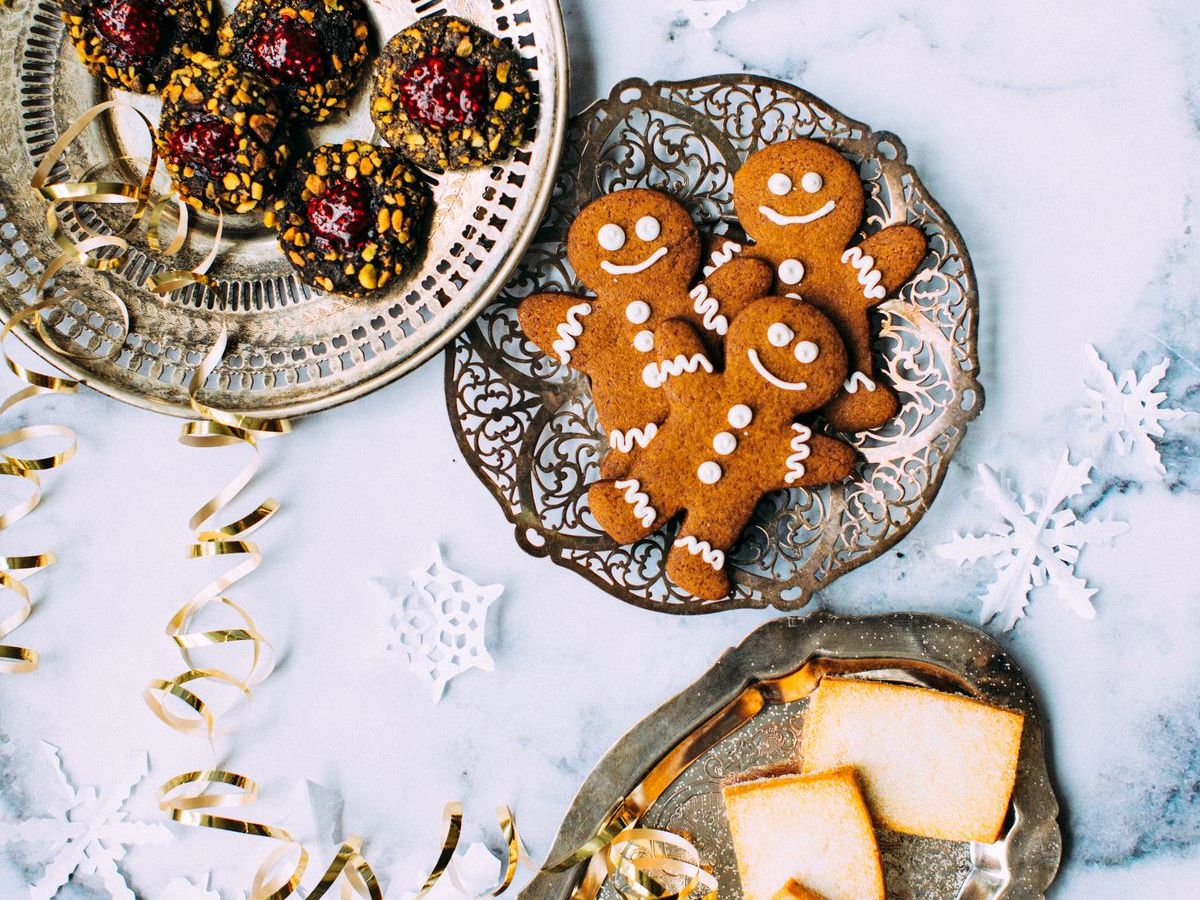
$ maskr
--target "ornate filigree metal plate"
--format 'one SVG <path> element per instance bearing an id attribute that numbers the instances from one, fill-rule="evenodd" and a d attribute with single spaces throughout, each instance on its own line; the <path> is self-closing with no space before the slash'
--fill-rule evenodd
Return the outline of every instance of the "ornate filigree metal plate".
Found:
<path id="1" fill-rule="evenodd" d="M 228 409 L 276 415 L 303 415 L 357 397 L 415 368 L 448 342 L 496 295 L 532 238 L 549 201 L 566 123 L 567 53 L 558 0 L 399 0 L 367 3 L 379 43 L 421 16 L 446 11 L 467 17 L 510 41 L 526 62 L 540 99 L 532 139 L 505 163 L 431 177 L 437 208 L 422 267 L 385 294 L 367 301 L 349 301 L 311 290 L 296 279 L 269 230 L 243 216 L 228 220 L 222 254 L 213 270 L 223 296 L 196 285 L 161 299 L 144 288 L 149 274 L 195 264 L 205 254 L 215 224 L 210 217 L 197 216 L 198 249 L 176 261 L 163 260 L 143 243 L 127 251 L 119 268 L 103 274 L 74 267 L 57 280 L 61 287 L 109 286 L 127 302 L 132 322 L 123 346 L 104 359 L 78 358 L 80 351 L 96 352 L 106 333 L 121 339 L 109 302 L 83 300 L 51 319 L 76 355 L 65 355 L 34 340 L 24 328 L 17 333 L 57 365 L 101 391 L 137 405 L 175 414 L 187 414 L 186 386 L 194 368 L 225 322 L 231 332 L 231 351 L 207 387 L 205 402 Z M 58 252 L 45 233 L 44 207 L 28 190 L 32 170 L 56 138 L 86 109 L 109 96 L 108 89 L 87 74 L 64 37 L 56 0 L 15 0 L 0 8 L 0 55 L 16 60 L 16 72 L 0 88 L 0 244 L 0 264 L 6 277 L 0 296 L 0 309 L 6 317 L 31 301 L 36 279 Z M 147 154 L 144 129 L 128 111 L 106 127 L 89 129 L 64 159 L 58 180 L 75 179 L 114 158 Z M 312 143 L 371 136 L 368 75 L 347 117 L 308 132 Z M 158 99 L 122 94 L 156 121 Z"/>
<path id="2" fill-rule="evenodd" d="M 524 550 L 575 570 L 610 593 L 636 605 L 673 613 L 697 613 L 737 607 L 799 608 L 820 587 L 887 550 L 912 528 L 936 495 L 952 454 L 984 402 L 977 376 L 977 287 L 961 235 L 906 162 L 905 148 L 895 136 L 852 121 L 810 94 L 779 81 L 735 74 L 672 84 L 625 81 L 572 121 L 551 206 L 533 245 L 500 296 L 457 340 L 447 355 L 446 390 L 451 419 L 465 456 L 500 504 Z M 881 430 L 854 438 L 863 460 L 854 480 L 831 487 L 776 492 L 764 499 L 732 556 L 734 591 L 722 601 L 701 603 L 669 584 L 662 571 L 664 548 L 673 535 L 661 532 L 632 546 L 617 546 L 600 530 L 587 509 L 586 494 L 607 444 L 595 418 L 587 379 L 543 355 L 521 332 L 514 309 L 522 297 L 539 290 L 583 291 L 565 256 L 566 228 L 582 205 L 608 191 L 637 186 L 666 189 L 686 205 L 703 230 L 738 233 L 732 207 L 732 176 L 746 156 L 764 146 L 793 137 L 813 137 L 832 143 L 857 165 L 867 188 L 866 234 L 898 221 L 922 227 L 931 248 L 917 276 L 879 310 L 878 358 L 904 401 L 900 415 Z"/>
<path id="3" fill-rule="evenodd" d="M 741 900 L 742 894 L 721 794 L 722 782 L 752 773 L 795 766 L 807 702 L 807 694 L 823 674 L 844 674 L 917 684 L 960 693 L 1026 713 L 1010 817 L 1002 841 L 992 845 L 964 844 L 877 831 L 889 899 L 908 900 L 1041 900 L 1057 872 L 1061 855 L 1058 804 L 1048 774 L 1042 725 L 1036 701 L 1017 665 L 985 633 L 952 620 L 927 615 L 901 614 L 854 619 L 818 613 L 806 617 L 777 619 L 761 627 L 725 655 L 702 678 L 642 721 L 615 744 L 590 774 L 566 815 L 548 859 L 558 860 L 590 838 L 611 809 L 624 798 L 624 809 L 643 825 L 687 834 L 718 879 L 721 900 Z M 521 894 L 522 900 L 566 900 L 584 877 L 584 864 L 564 873 L 540 873 Z M 730 724 L 744 719 L 729 706 L 747 693 L 757 687 L 768 701 L 762 710 L 732 732 Z M 773 703 L 772 680 L 788 682 Z M 606 900 L 618 900 L 609 884 L 598 892 Z M 589 881 L 576 900 L 590 900 Z"/>

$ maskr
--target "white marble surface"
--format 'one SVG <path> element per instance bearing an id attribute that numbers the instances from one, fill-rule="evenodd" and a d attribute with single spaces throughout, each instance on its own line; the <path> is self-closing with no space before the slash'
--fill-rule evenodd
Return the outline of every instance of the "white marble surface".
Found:
<path id="1" fill-rule="evenodd" d="M 25 755 L 42 739 L 60 746 L 69 771 L 82 783 L 96 783 L 130 750 L 149 750 L 152 784 L 187 768 L 219 762 L 262 781 L 266 815 L 295 809 L 294 785 L 311 778 L 344 795 L 346 829 L 368 836 L 370 855 L 398 897 L 422 876 L 446 799 L 465 800 L 472 840 L 492 834 L 492 807 L 511 801 L 535 856 L 544 853 L 577 786 L 615 737 L 695 678 L 770 612 L 673 619 L 626 607 L 568 572 L 517 550 L 508 524 L 459 455 L 446 419 L 440 358 L 389 389 L 301 424 L 294 435 L 270 445 L 262 488 L 284 499 L 285 513 L 261 533 L 268 564 L 237 592 L 284 654 L 283 664 L 252 700 L 234 737 L 218 739 L 215 753 L 154 721 L 139 696 L 148 679 L 177 672 L 179 662 L 161 628 L 202 576 L 203 564 L 183 560 L 187 513 L 235 462 L 176 444 L 177 424 L 85 392 L 34 412 L 40 422 L 53 413 L 79 428 L 83 450 L 51 483 L 44 507 L 6 538 L 6 551 L 53 546 L 62 561 L 33 582 L 40 606 L 18 637 L 43 653 L 38 675 L 0 679 L 0 727 Z M 1171 357 L 1171 402 L 1194 409 L 1200 397 L 1200 189 L 1200 23 L 1192 3 L 880 2 L 856 4 L 754 0 L 707 32 L 673 9 L 686 0 L 566 0 L 576 108 L 624 77 L 673 78 L 744 69 L 793 80 L 853 117 L 901 135 L 925 182 L 954 218 L 971 250 L 981 287 L 986 410 L 973 424 L 936 505 L 898 549 L 839 581 L 814 604 L 844 613 L 923 609 L 974 620 L 980 570 L 961 571 L 932 552 L 955 529 L 984 524 L 974 465 L 986 460 L 1035 490 L 1065 446 L 1095 453 L 1098 443 L 1073 410 L 1082 401 L 1085 341 L 1121 367 Z M 1172 428 L 1162 446 L 1168 477 L 1157 483 L 1101 474 L 1087 502 L 1133 526 L 1110 549 L 1085 553 L 1080 570 L 1099 591 L 1097 620 L 1083 621 L 1043 597 L 1002 641 L 1025 667 L 1045 706 L 1067 847 L 1054 898 L 1193 897 L 1200 866 L 1200 583 L 1195 576 L 1200 496 L 1199 430 L 1194 418 Z M 433 540 L 441 541 L 449 564 L 507 588 L 488 621 L 495 672 L 470 672 L 451 684 L 439 706 L 397 660 L 381 655 L 387 606 L 369 581 L 418 565 Z M 158 898 L 172 876 L 212 874 L 225 900 L 246 887 L 266 843 L 180 829 L 173 845 L 134 850 L 124 864 L 141 897 Z M 0 897 L 23 897 L 19 872 L 0 866 Z M 133 806 L 153 819 L 153 792 L 144 788 Z M 10 807 L 20 793 L 1 779 Z"/>

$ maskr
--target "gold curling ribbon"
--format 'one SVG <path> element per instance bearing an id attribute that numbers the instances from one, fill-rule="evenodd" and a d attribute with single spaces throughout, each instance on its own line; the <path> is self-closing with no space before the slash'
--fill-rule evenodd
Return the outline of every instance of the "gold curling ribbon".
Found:
<path id="1" fill-rule="evenodd" d="M 286 900 L 298 892 L 310 860 L 309 852 L 285 829 L 245 819 L 225 811 L 249 807 L 258 800 L 258 785 L 249 778 L 229 771 L 213 769 L 188 772 L 171 779 L 159 788 L 159 806 L 175 821 L 186 826 L 203 827 L 277 840 L 283 843 L 268 855 L 254 876 L 249 900 Z M 383 900 L 383 892 L 373 871 L 361 852 L 362 844 L 360 837 L 350 836 L 342 844 L 315 887 L 303 896 L 305 900 L 322 900 L 340 879 L 340 899 Z M 459 845 L 462 831 L 462 805 L 453 801 L 444 808 L 445 835 L 437 859 L 413 900 L 423 898 L 445 874 Z M 499 883 L 479 896 L 500 896 L 513 882 L 518 864 L 523 854 L 513 812 L 503 805 L 496 811 L 507 847 Z"/>
<path id="2" fill-rule="evenodd" d="M 68 302 L 83 293 L 83 288 L 48 297 L 45 293 L 55 275 L 73 262 L 102 271 L 113 268 L 119 261 L 118 256 L 100 257 L 103 248 L 125 249 L 127 242 L 117 235 L 100 235 L 80 225 L 85 237 L 77 242 L 62 226 L 58 206 L 73 203 L 136 204 L 130 222 L 141 216 L 156 157 L 139 186 L 118 182 L 47 183 L 53 168 L 67 148 L 98 115 L 114 107 L 118 101 L 107 101 L 88 110 L 48 149 L 31 180 L 31 190 L 48 201 L 46 217 L 48 231 L 61 253 L 45 268 L 35 287 L 35 302 L 11 317 L 0 332 L 0 352 L 9 371 L 27 384 L 0 403 L 0 415 L 37 396 L 75 393 L 78 381 L 29 369 L 10 358 L 3 348 L 11 332 L 21 323 L 29 323 L 42 341 L 64 355 L 79 357 L 88 355 L 62 346 L 49 337 L 40 314 L 45 310 Z M 0 532 L 31 514 L 41 500 L 41 486 L 38 472 L 60 467 L 72 457 L 79 446 L 75 432 L 67 426 L 48 424 L 21 427 L 0 435 L 0 448 L 6 449 L 30 440 L 54 437 L 65 439 L 66 447 L 51 456 L 24 457 L 0 453 L 0 476 L 22 478 L 32 486 L 26 498 L 0 513 Z M 0 557 L 0 587 L 18 598 L 18 608 L 0 620 L 0 642 L 26 621 L 33 610 L 29 591 L 16 572 L 35 573 L 55 562 L 54 553 L 45 553 Z M 38 654 L 30 648 L 0 643 L 0 673 L 34 672 L 38 665 Z M 128 307 L 110 291 L 102 290 L 114 303 L 121 320 L 122 340 L 112 340 L 113 351 L 118 351 L 129 328 Z M 154 137 L 149 120 L 138 111 L 139 116 Z"/>
<path id="3" fill-rule="evenodd" d="M 637 827 L 628 814 L 626 802 L 623 798 L 609 812 L 595 835 L 584 844 L 554 863 L 543 867 L 544 872 L 565 872 L 584 862 L 588 863 L 583 879 L 572 891 L 572 900 L 594 900 L 604 882 L 610 878 L 618 893 L 627 900 L 716 900 L 718 884 L 714 876 L 704 868 L 699 852 L 691 842 L 682 836 L 665 830 Z"/>
<path id="4" fill-rule="evenodd" d="M 21 478 L 30 484 L 26 498 L 0 512 L 0 531 L 4 531 L 33 512 L 42 499 L 39 472 L 60 467 L 73 456 L 78 446 L 75 432 L 67 426 L 44 424 L 20 427 L 0 434 L 0 448 L 7 449 L 33 439 L 56 437 L 67 440 L 66 447 L 49 456 L 26 457 L 5 453 L 0 454 L 0 476 Z M 30 648 L 4 643 L 4 639 L 24 623 L 32 613 L 33 606 L 29 590 L 17 573 L 34 574 L 56 561 L 52 551 L 34 554 L 0 557 L 0 588 L 17 597 L 18 607 L 0 620 L 0 673 L 24 673 L 34 671 L 38 665 L 39 655 Z M 40 328 L 40 311 L 59 302 L 55 299 L 31 305 L 11 318 L 0 332 L 0 351 L 9 370 L 27 384 L 0 402 L 0 416 L 28 399 L 53 393 L 70 394 L 76 392 L 77 382 L 63 377 L 47 375 L 21 366 L 9 357 L 3 347 L 10 333 L 19 323 L 32 320 Z"/>
<path id="5" fill-rule="evenodd" d="M 229 337 L 223 327 L 216 341 L 194 372 L 187 389 L 191 406 L 203 419 L 184 424 L 179 440 L 183 445 L 198 448 L 217 448 L 243 444 L 254 450 L 252 458 L 232 480 L 194 512 L 188 523 L 195 535 L 187 553 L 191 559 L 240 555 L 244 559 L 200 589 L 169 620 L 166 632 L 179 649 L 188 669 L 172 678 L 152 680 L 143 693 L 147 704 L 159 719 L 179 733 L 203 732 L 212 740 L 216 726 L 216 715 L 195 689 L 196 682 L 216 682 L 237 688 L 245 695 L 270 674 L 274 664 L 273 651 L 247 611 L 223 593 L 260 566 L 263 557 L 259 546 L 246 538 L 268 521 L 280 508 L 272 497 L 261 502 L 250 513 L 221 525 L 216 522 L 222 510 L 249 485 L 260 465 L 259 439 L 264 435 L 285 433 L 291 429 L 287 419 L 265 419 L 228 412 L 203 404 L 198 397 L 206 382 L 222 361 Z M 250 644 L 251 660 L 244 672 L 235 674 L 225 669 L 196 666 L 191 652 L 202 647 L 240 642 Z M 240 627 L 201 631 L 191 630 L 192 622 L 202 609 L 215 603 L 235 612 L 242 622 Z M 182 714 L 168 707 L 168 697 L 174 697 L 188 710 Z M 264 659 L 264 649 L 272 654 L 269 660 Z"/>

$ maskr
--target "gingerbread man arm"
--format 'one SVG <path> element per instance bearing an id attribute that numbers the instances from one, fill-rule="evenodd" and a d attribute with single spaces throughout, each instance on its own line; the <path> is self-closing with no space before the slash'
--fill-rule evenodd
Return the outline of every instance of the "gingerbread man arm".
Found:
<path id="1" fill-rule="evenodd" d="M 806 487 L 838 482 L 849 476 L 853 471 L 857 458 L 855 449 L 841 440 L 814 433 L 809 426 L 795 422 L 787 432 L 780 432 L 777 470 L 779 479 L 773 488 Z"/>
<path id="2" fill-rule="evenodd" d="M 769 265 L 760 260 L 747 257 L 736 257 L 708 272 L 707 277 L 690 292 L 693 303 L 693 309 L 705 329 L 722 336 L 727 332 L 729 324 L 749 303 L 770 293 L 773 281 L 773 273 Z"/>
<path id="3" fill-rule="evenodd" d="M 718 377 L 696 329 L 684 319 L 673 319 L 662 323 L 655 332 L 656 361 L 645 368 L 643 375 L 644 382 L 664 391 L 671 402 L 687 404 L 695 402 L 713 390 Z"/>
<path id="4" fill-rule="evenodd" d="M 518 320 L 526 336 L 546 354 L 562 364 L 583 371 L 587 368 L 590 344 L 586 318 L 594 308 L 594 299 L 565 293 L 541 293 L 528 296 L 518 306 Z"/>
<path id="5" fill-rule="evenodd" d="M 893 294 L 916 272 L 927 252 L 927 243 L 923 232 L 911 225 L 897 224 L 888 227 L 864 239 L 860 244 L 845 251 L 841 260 L 854 266 L 859 271 L 859 282 L 864 286 L 864 298 L 878 302 Z M 876 285 L 882 292 L 875 290 Z"/>

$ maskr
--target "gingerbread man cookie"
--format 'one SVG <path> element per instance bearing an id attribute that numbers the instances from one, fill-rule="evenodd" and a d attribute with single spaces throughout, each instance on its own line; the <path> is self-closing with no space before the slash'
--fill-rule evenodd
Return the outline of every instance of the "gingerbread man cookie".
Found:
<path id="1" fill-rule="evenodd" d="M 589 506 L 598 523 L 615 539 L 624 543 L 640 540 L 682 513 L 679 529 L 667 556 L 666 573 L 673 582 L 699 598 L 714 601 L 730 592 L 724 562 L 763 494 L 787 487 L 817 485 L 841 480 L 852 472 L 856 451 L 842 441 L 815 433 L 795 418 L 824 406 L 841 388 L 848 372 L 847 353 L 836 326 L 814 306 L 783 297 L 767 297 L 750 304 L 731 324 L 726 340 L 725 371 L 692 361 L 707 358 L 695 329 L 685 321 L 665 322 L 656 333 L 656 359 L 671 410 L 652 445 L 639 453 L 622 477 L 598 481 L 589 489 Z"/>
<path id="2" fill-rule="evenodd" d="M 926 253 L 926 239 L 918 228 L 905 224 L 891 225 L 851 246 L 864 213 L 864 189 L 855 167 L 833 148 L 813 140 L 800 139 L 776 144 L 750 156 L 734 177 L 734 204 L 742 226 L 755 243 L 745 253 L 769 261 L 776 273 L 778 293 L 798 296 L 820 308 L 839 327 L 849 351 L 851 370 L 842 390 L 824 411 L 827 418 L 838 431 L 862 431 L 879 427 L 898 412 L 898 399 L 891 387 L 881 382 L 873 361 L 869 310 L 900 288 L 917 270 Z"/>
<path id="3" fill-rule="evenodd" d="M 568 233 L 567 256 L 579 278 L 596 296 L 588 297 L 559 293 L 533 294 L 521 302 L 517 315 L 525 334 L 547 354 L 589 376 L 598 419 L 607 432 L 610 449 L 601 468 L 604 475 L 620 472 L 628 463 L 630 453 L 650 445 L 669 409 L 655 357 L 656 328 L 668 319 L 688 318 L 713 341 L 704 364 L 719 351 L 720 342 L 737 310 L 769 291 L 772 278 L 770 267 L 760 261 L 741 258 L 721 267 L 706 281 L 692 289 L 701 258 L 700 236 L 686 209 L 668 195 L 638 187 L 605 195 L 583 208 Z"/>

